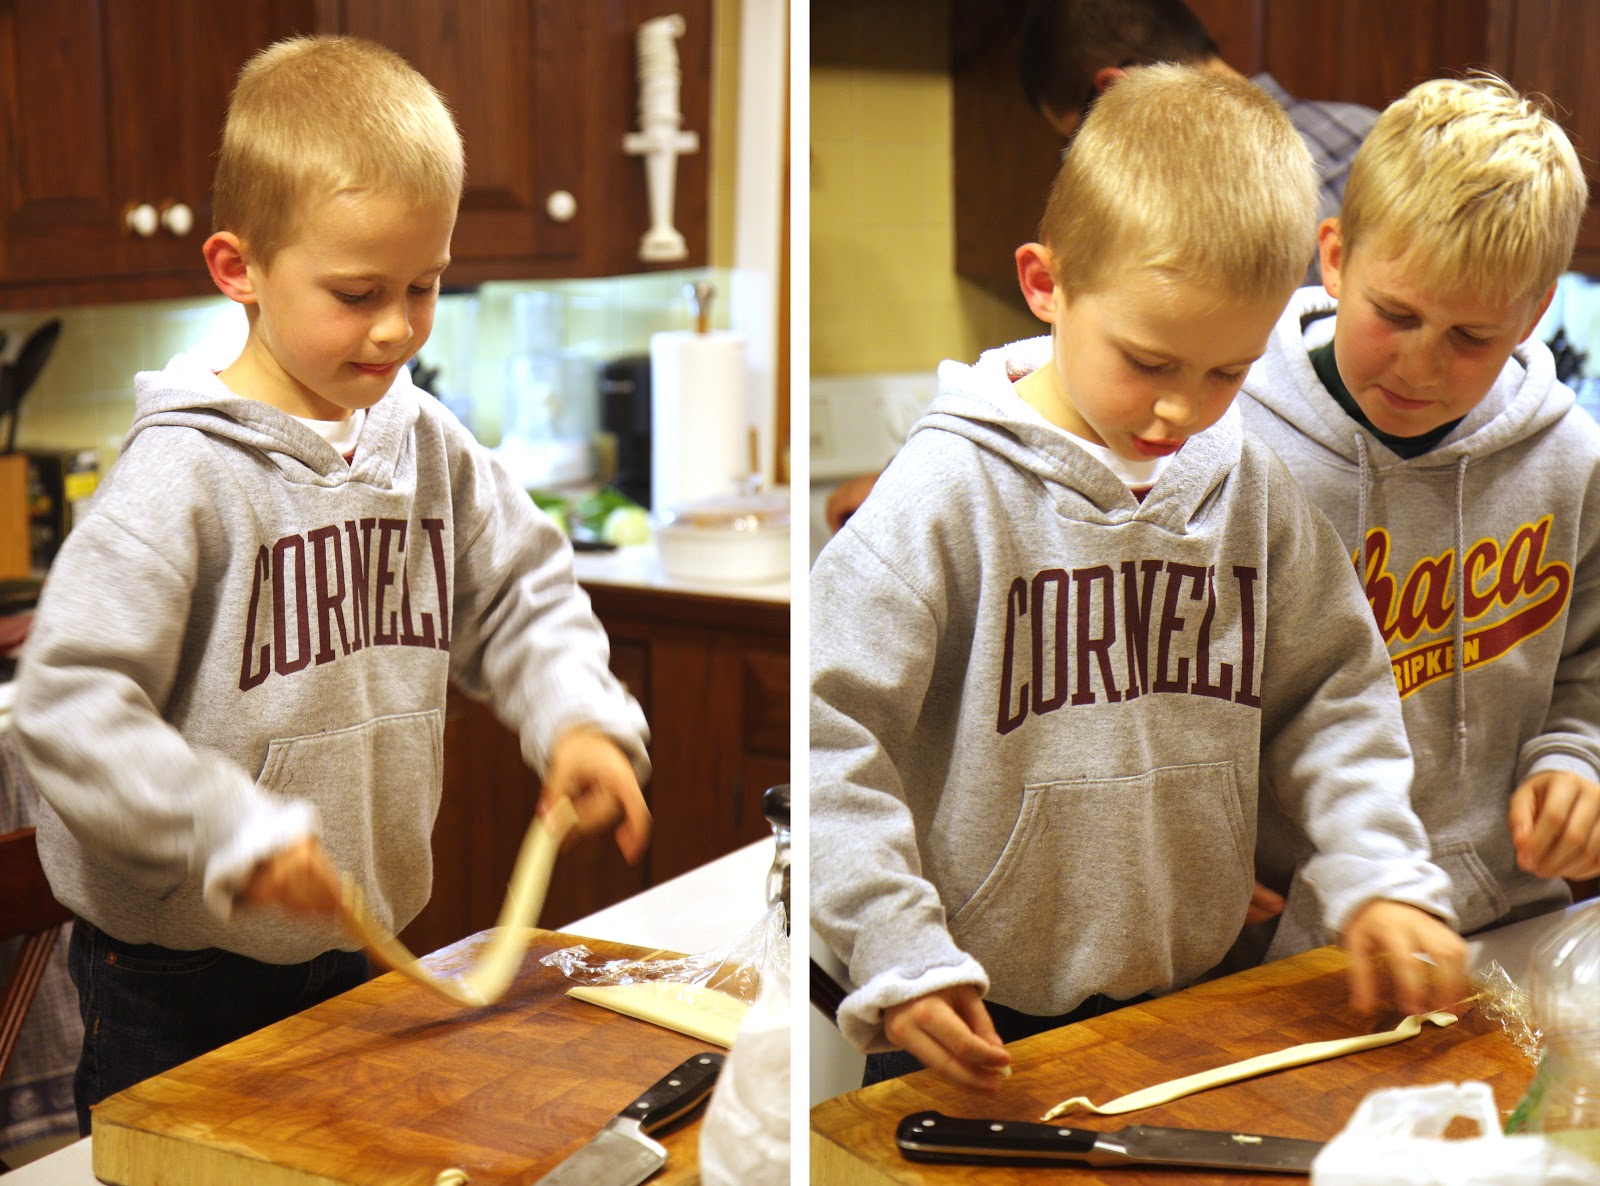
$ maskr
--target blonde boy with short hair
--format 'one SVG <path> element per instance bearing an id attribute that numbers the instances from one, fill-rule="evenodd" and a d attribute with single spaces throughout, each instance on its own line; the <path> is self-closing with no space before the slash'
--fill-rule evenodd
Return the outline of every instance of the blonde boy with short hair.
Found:
<path id="1" fill-rule="evenodd" d="M 341 873 L 354 879 L 379 922 L 398 933 L 424 907 L 431 887 L 430 835 L 440 792 L 446 683 L 492 698 L 545 782 L 540 808 L 571 797 L 586 831 L 618 825 L 617 843 L 636 860 L 650 829 L 639 781 L 648 772 L 643 714 L 608 670 L 608 641 L 573 579 L 567 541 L 439 403 L 410 386 L 406 364 L 428 339 L 465 173 L 462 141 L 440 96 L 396 54 L 360 39 L 316 37 L 276 44 L 244 67 L 231 103 L 217 175 L 217 229 L 203 249 L 218 288 L 246 308 L 249 336 L 238 358 L 217 374 L 190 356 L 137 377 L 137 413 L 116 466 L 56 560 L 21 667 L 14 722 L 19 748 L 41 791 L 38 845 L 56 895 L 78 915 L 68 956 L 88 1031 L 74 1086 L 83 1131 L 98 1099 L 364 981 L 368 962 L 334 917 Z"/>
<path id="2" fill-rule="evenodd" d="M 1354 161 L 1342 213 L 1319 228 L 1324 286 L 1295 293 L 1240 401 L 1246 426 L 1279 453 L 1342 536 L 1383 636 L 1417 765 L 1412 802 L 1428 830 L 1434 860 L 1451 875 L 1453 905 L 1465 934 L 1570 902 L 1564 880 L 1600 874 L 1600 438 L 1600 431 L 1557 378 L 1549 349 L 1532 337 L 1572 251 L 1588 197 L 1581 166 L 1564 132 L 1538 105 L 1496 77 L 1481 75 L 1422 83 L 1385 110 Z M 1264 815 L 1257 863 L 1266 889 L 1289 898 L 1268 953 L 1279 956 L 1324 939 L 1301 885 L 1308 838 L 1275 811 Z"/>
<path id="3" fill-rule="evenodd" d="M 992 1087 L 1009 1063 L 1005 1042 L 1192 982 L 1215 963 L 1240 929 L 1251 894 L 1258 787 L 1282 801 L 1319 843 L 1311 869 L 1327 919 L 1355 955 L 1351 997 L 1365 1010 L 1377 1002 L 1374 956 L 1391 954 L 1397 999 L 1411 1010 L 1456 999 L 1465 949 L 1450 928 L 1445 876 L 1428 861 L 1424 833 L 1406 801 L 1412 765 L 1379 641 L 1339 541 L 1270 452 L 1244 437 L 1229 405 L 1311 255 L 1316 182 L 1306 149 L 1280 108 L 1245 81 L 1164 65 L 1134 70 L 1100 99 L 1058 174 L 1038 242 L 1017 250 L 1019 283 L 1050 335 L 940 366 L 940 393 L 868 501 L 821 553 L 811 573 L 811 919 L 858 985 L 839 1012 L 844 1034 L 869 1054 L 869 1082 L 925 1065 L 971 1087 Z M 1417 951 L 1438 961 L 1431 983 Z"/>

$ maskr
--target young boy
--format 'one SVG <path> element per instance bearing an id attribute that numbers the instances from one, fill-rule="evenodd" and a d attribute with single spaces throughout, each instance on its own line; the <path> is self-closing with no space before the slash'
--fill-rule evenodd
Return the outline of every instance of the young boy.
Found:
<path id="1" fill-rule="evenodd" d="M 1424 82 L 1386 110 L 1354 161 L 1342 212 L 1318 229 L 1324 286 L 1296 293 L 1244 387 L 1243 422 L 1283 458 L 1341 535 L 1386 643 L 1417 768 L 1412 801 L 1431 839 L 1433 859 L 1451 876 L 1453 906 L 1464 934 L 1569 902 L 1567 879 L 1600 872 L 1600 469 L 1600 432 L 1556 378 L 1550 351 L 1530 337 L 1572 252 L 1588 195 L 1578 158 L 1559 126 L 1497 77 Z M 1310 842 L 1294 822 L 1271 810 L 1263 815 L 1257 875 L 1288 902 L 1268 954 L 1280 956 L 1324 940 L 1300 885 Z"/>
<path id="2" fill-rule="evenodd" d="M 1311 869 L 1327 918 L 1355 957 L 1352 998 L 1362 1010 L 1375 1005 L 1374 955 L 1391 955 L 1398 997 L 1408 1010 L 1458 999 L 1465 947 L 1450 929 L 1446 877 L 1428 862 L 1424 834 L 1407 801 L 1412 765 L 1381 647 L 1339 541 L 1271 453 L 1243 437 L 1230 403 L 1312 253 L 1316 182 L 1307 152 L 1281 109 L 1249 82 L 1171 65 L 1135 69 L 1101 98 L 1059 171 L 1037 242 L 1016 252 L 1022 290 L 1053 334 L 940 367 L 940 395 L 883 477 L 883 487 L 823 550 L 812 571 L 812 921 L 858 984 L 839 1014 L 845 1036 L 869 1053 L 868 1082 L 925 1064 L 971 1087 L 992 1087 L 1010 1057 L 999 1044 L 1191 982 L 1214 964 L 1238 932 L 1251 894 L 1258 786 L 1283 800 L 1320 845 Z M 1440 965 L 1430 986 L 1418 951 Z"/>
<path id="3" fill-rule="evenodd" d="M 339 870 L 355 878 L 379 922 L 400 931 L 429 899 L 447 681 L 494 700 L 544 781 L 541 811 L 570 796 L 589 832 L 617 822 L 617 843 L 634 859 L 647 841 L 645 726 L 640 710 L 608 671 L 608 641 L 573 579 L 567 542 L 442 406 L 410 385 L 405 364 L 428 339 L 464 176 L 463 143 L 440 96 L 395 53 L 355 38 L 303 38 L 275 44 L 244 67 L 231 102 L 214 186 L 216 226 L 203 251 L 218 288 L 246 308 L 249 337 L 237 360 L 217 374 L 185 356 L 137 379 L 137 414 L 116 467 L 54 564 L 21 667 L 14 722 L 21 751 L 42 792 L 38 844 L 56 896 L 78 915 L 68 957 L 87 1031 L 75 1087 L 84 1132 L 92 1104 L 114 1092 L 364 981 L 367 960 L 335 920 Z"/>

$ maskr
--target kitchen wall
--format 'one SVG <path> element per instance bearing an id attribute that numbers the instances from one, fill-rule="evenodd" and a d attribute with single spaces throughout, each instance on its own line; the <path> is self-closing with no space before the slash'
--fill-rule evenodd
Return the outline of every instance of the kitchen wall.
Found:
<path id="1" fill-rule="evenodd" d="M 508 381 L 509 360 L 519 345 L 514 312 L 522 293 L 544 293 L 561 320 L 559 350 L 582 364 L 647 352 L 650 333 L 692 324 L 685 284 L 710 279 L 719 294 L 712 306 L 712 327 L 729 328 L 730 293 L 747 293 L 742 310 L 748 316 L 753 305 L 775 306 L 775 269 L 765 261 L 738 258 L 742 216 L 739 201 L 749 182 L 739 160 L 741 48 L 750 31 L 749 0 L 717 0 L 713 64 L 713 136 L 709 139 L 711 268 L 532 284 L 490 283 L 475 292 L 441 296 L 434 334 L 419 357 L 437 369 L 448 397 L 486 445 L 499 445 L 505 427 L 518 419 L 514 385 Z M 210 298 L 0 313 L 0 331 L 8 339 L 0 358 L 11 360 L 29 331 L 52 316 L 62 319 L 63 333 L 37 384 L 26 397 L 18 422 L 17 446 L 38 449 L 97 449 L 103 473 L 114 458 L 133 414 L 132 376 L 139 370 L 158 369 L 179 351 L 198 351 L 221 367 L 235 357 L 246 335 L 243 310 L 219 296 Z M 770 394 L 772 361 L 752 363 Z M 771 350 L 769 332 L 751 347 Z M 566 372 L 576 376 L 587 368 L 574 364 Z"/>
<path id="2" fill-rule="evenodd" d="M 811 13 L 812 64 L 810 81 L 811 223 L 811 370 L 814 375 L 932 371 L 943 358 L 973 359 L 981 349 L 1044 331 L 1019 300 L 1008 304 L 954 274 L 947 0 L 816 0 Z M 996 169 L 996 184 L 1005 184 L 1003 169 Z"/>

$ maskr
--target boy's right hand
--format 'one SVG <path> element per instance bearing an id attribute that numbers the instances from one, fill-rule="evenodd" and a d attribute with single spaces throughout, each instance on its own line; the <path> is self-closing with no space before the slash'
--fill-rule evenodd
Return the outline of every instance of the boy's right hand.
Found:
<path id="1" fill-rule="evenodd" d="M 1412 905 L 1392 900 L 1374 899 L 1359 907 L 1347 922 L 1340 940 L 1353 961 L 1349 969 L 1351 1006 L 1365 1016 L 1376 1011 L 1381 997 L 1379 963 L 1385 960 L 1396 1004 L 1406 1015 L 1456 1007 L 1466 994 L 1468 944 L 1440 919 Z"/>
<path id="2" fill-rule="evenodd" d="M 275 905 L 289 912 L 324 917 L 335 915 L 341 898 L 340 880 L 336 869 L 319 840 L 314 837 L 305 837 L 258 864 L 240 896 L 240 903 L 252 906 Z"/>
<path id="3" fill-rule="evenodd" d="M 972 985 L 957 985 L 884 1009 L 885 1033 L 889 1040 L 949 1081 L 984 1091 L 995 1091 L 1012 1060 L 993 1026 L 978 990 Z"/>

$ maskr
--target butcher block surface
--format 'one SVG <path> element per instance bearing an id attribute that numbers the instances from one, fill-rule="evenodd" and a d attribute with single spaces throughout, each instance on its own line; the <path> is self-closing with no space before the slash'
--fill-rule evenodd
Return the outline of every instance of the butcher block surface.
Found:
<path id="1" fill-rule="evenodd" d="M 706 1043 L 564 996 L 572 981 L 538 961 L 551 952 L 581 942 L 602 959 L 640 957 L 653 953 L 619 944 L 538 930 L 516 980 L 499 1003 L 464 1009 L 392 973 L 107 1099 L 93 1111 L 93 1173 L 114 1186 L 197 1186 L 234 1181 L 259 1186 L 432 1186 L 442 1170 L 464 1170 L 473 1186 L 534 1182 L 585 1142 L 647 1087 Z M 655 1135 L 670 1155 L 649 1186 L 680 1186 L 698 1181 L 698 1141 L 701 1111 Z M 438 973 L 461 971 L 475 959 L 490 931 L 438 951 L 424 962 Z"/>
<path id="2" fill-rule="evenodd" d="M 1052 1105 L 1079 1094 L 1102 1104 L 1135 1090 L 1300 1043 L 1372 1033 L 1398 1025 L 1398 1013 L 1362 1018 L 1348 1007 L 1347 956 L 1338 948 L 1326 947 L 1011 1044 L 1014 1072 L 993 1095 L 960 1088 L 926 1071 L 824 1101 L 811 1111 L 812 1182 L 817 1186 L 934 1186 L 951 1183 L 1003 1186 L 1044 1180 L 1040 1168 L 916 1164 L 901 1157 L 894 1143 L 895 1126 L 909 1113 L 932 1108 L 950 1115 L 1037 1121 Z M 1516 1105 L 1532 1076 L 1533 1064 L 1481 1010 L 1469 1005 L 1457 1024 L 1441 1029 L 1429 1024 L 1417 1036 L 1386 1047 L 1285 1070 L 1205 1091 L 1169 1104 L 1114 1116 L 1074 1112 L 1054 1123 L 1108 1132 L 1130 1125 L 1180 1126 L 1326 1140 L 1339 1133 L 1366 1094 L 1380 1088 L 1477 1079 L 1490 1084 L 1503 1117 Z M 1167 1186 L 1180 1181 L 1235 1186 L 1303 1181 L 1282 1175 L 1194 1170 L 1083 1167 L 1048 1171 L 1049 1179 L 1066 1185 Z"/>

